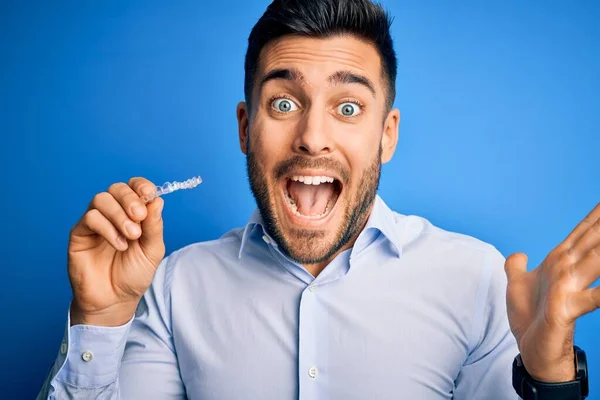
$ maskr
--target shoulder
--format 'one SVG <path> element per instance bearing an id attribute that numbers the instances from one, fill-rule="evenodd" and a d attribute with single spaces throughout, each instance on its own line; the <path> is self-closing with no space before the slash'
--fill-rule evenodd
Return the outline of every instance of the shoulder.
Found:
<path id="1" fill-rule="evenodd" d="M 476 252 L 492 252 L 497 251 L 493 245 L 473 236 L 442 228 L 436 225 L 426 218 L 422 216 L 414 215 L 406 215 L 392 210 L 395 231 L 403 245 L 408 247 L 418 244 L 416 243 L 443 245 L 436 248 L 440 249 L 455 248 L 463 250 L 468 250 Z"/>
<path id="2" fill-rule="evenodd" d="M 217 239 L 206 241 L 193 243 L 174 251 L 168 256 L 168 263 L 170 268 L 178 268 L 176 269 L 195 267 L 199 264 L 205 264 L 212 260 L 230 261 L 238 258 L 244 228 L 236 228 L 229 231 Z"/>
<path id="3" fill-rule="evenodd" d="M 480 278 L 489 273 L 489 268 L 503 272 L 504 257 L 495 246 L 473 236 L 442 228 L 433 223 L 425 217 L 414 215 L 406 215 L 393 211 L 394 221 L 394 231 L 399 244 L 402 249 L 402 255 L 410 260 L 420 260 L 419 264 L 424 265 L 428 268 L 450 270 L 455 273 L 460 273 L 465 278 L 469 275 Z"/>
<path id="4" fill-rule="evenodd" d="M 178 281 L 181 282 L 181 277 L 185 280 L 194 277 L 200 277 L 206 271 L 210 269 L 213 273 L 217 271 L 212 267 L 219 266 L 225 268 L 238 263 L 239 252 L 244 228 L 236 228 L 229 231 L 217 239 L 206 241 L 193 243 L 178 249 L 174 251 L 164 258 L 157 271 L 157 276 L 161 276 L 166 291 L 169 291 L 176 277 L 179 277 Z"/>

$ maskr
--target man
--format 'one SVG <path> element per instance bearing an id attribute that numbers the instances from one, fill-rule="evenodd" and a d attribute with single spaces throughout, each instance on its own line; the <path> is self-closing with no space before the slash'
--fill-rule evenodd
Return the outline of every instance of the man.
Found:
<path id="1" fill-rule="evenodd" d="M 38 398 L 201 399 L 517 399 L 511 383 L 511 366 L 518 353 L 531 384 L 576 381 L 578 394 L 584 393 L 576 376 L 573 336 L 576 318 L 598 307 L 599 291 L 587 288 L 600 274 L 599 206 L 534 270 L 528 273 L 523 253 L 505 258 L 492 246 L 466 236 L 439 229 L 424 219 L 396 214 L 376 195 L 381 165 L 391 159 L 398 141 L 399 110 L 393 109 L 396 62 L 386 13 L 368 0 L 275 0 L 251 31 L 245 65 L 245 101 L 237 107 L 240 147 L 247 156 L 248 178 L 259 208 L 245 227 L 231 231 L 218 240 L 187 246 L 165 258 L 161 197 L 146 204 L 140 199 L 155 189 L 147 179 L 134 178 L 97 195 L 70 234 L 68 270 L 74 294 L 63 344 Z"/>

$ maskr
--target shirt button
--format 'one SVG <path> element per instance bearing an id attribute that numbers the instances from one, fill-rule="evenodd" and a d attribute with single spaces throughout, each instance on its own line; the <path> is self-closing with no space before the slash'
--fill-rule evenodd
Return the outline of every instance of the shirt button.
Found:
<path id="1" fill-rule="evenodd" d="M 64 343 L 64 341 L 61 345 L 60 349 L 60 353 L 63 355 L 67 353 L 68 347 L 67 343 Z"/>
<path id="2" fill-rule="evenodd" d="M 310 286 L 309 289 L 310 292 L 315 292 L 317 291 L 317 287 L 313 285 L 314 286 Z"/>
<path id="3" fill-rule="evenodd" d="M 308 373 L 309 377 L 313 379 L 315 379 L 318 373 L 317 367 L 313 366 L 309 368 Z"/>
<path id="4" fill-rule="evenodd" d="M 264 235 L 263 234 L 262 238 L 268 245 L 270 242 L 270 240 L 268 236 Z"/>
<path id="5" fill-rule="evenodd" d="M 92 360 L 93 356 L 92 352 L 90 351 L 84 351 L 82 354 L 82 358 L 84 362 L 88 362 Z"/>

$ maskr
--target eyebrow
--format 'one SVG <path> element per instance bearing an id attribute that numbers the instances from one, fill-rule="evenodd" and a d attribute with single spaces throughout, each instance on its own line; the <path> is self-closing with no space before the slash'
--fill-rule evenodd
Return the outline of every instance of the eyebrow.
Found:
<path id="1" fill-rule="evenodd" d="M 267 73 L 261 80 L 259 86 L 259 92 L 261 92 L 265 84 L 270 81 L 275 80 L 280 80 L 295 81 L 303 84 L 305 81 L 303 74 L 298 70 L 294 68 L 289 69 L 275 69 Z"/>
<path id="2" fill-rule="evenodd" d="M 349 71 L 337 71 L 332 75 L 328 78 L 328 82 L 334 85 L 341 84 L 358 84 L 362 85 L 368 89 L 372 93 L 373 97 L 376 97 L 376 93 L 375 88 L 372 82 L 367 77 L 360 75 L 354 73 Z"/>
<path id="3" fill-rule="evenodd" d="M 376 97 L 376 93 L 375 88 L 371 80 L 364 76 L 352 72 L 350 71 L 342 70 L 336 72 L 327 78 L 327 81 L 331 84 L 335 85 L 344 84 L 358 84 L 364 86 L 372 93 L 373 97 Z M 295 81 L 301 84 L 305 84 L 305 79 L 302 73 L 298 70 L 294 68 L 290 68 L 288 69 L 275 69 L 269 72 L 260 80 L 259 87 L 259 91 L 260 93 L 266 83 L 272 80 L 280 80 Z"/>

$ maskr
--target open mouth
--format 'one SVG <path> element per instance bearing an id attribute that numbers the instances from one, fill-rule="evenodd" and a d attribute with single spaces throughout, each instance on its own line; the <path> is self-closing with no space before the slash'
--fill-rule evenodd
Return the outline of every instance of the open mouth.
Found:
<path id="1" fill-rule="evenodd" d="M 284 192 L 285 202 L 289 210 L 296 216 L 304 219 L 317 220 L 326 218 L 334 208 L 343 187 L 339 179 L 332 176 L 294 175 L 287 178 L 284 183 Z"/>

